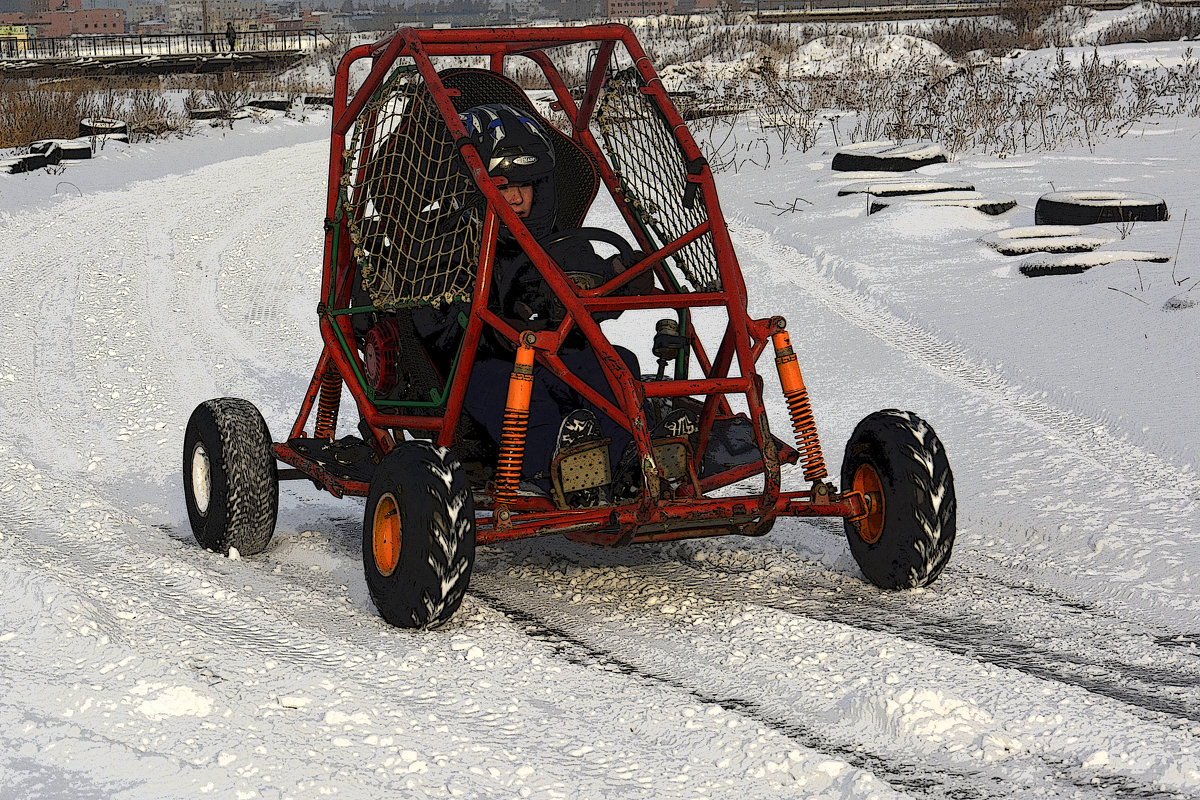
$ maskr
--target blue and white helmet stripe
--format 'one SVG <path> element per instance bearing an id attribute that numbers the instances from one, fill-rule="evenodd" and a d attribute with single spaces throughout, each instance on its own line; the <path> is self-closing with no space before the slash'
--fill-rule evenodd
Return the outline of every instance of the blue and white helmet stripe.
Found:
<path id="1" fill-rule="evenodd" d="M 527 111 L 521 111 L 502 103 L 477 105 L 459 114 L 460 118 L 468 134 L 475 143 L 489 173 L 504 176 L 515 181 L 527 182 L 553 170 L 555 161 L 553 146 L 542 122 Z"/>

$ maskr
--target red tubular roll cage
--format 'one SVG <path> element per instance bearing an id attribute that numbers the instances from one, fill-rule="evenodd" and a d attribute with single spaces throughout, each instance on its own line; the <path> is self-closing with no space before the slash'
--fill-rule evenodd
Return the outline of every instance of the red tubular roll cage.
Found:
<path id="1" fill-rule="evenodd" d="M 488 495 L 475 495 L 479 543 L 559 532 L 574 540 L 613 545 L 733 533 L 763 534 L 778 516 L 831 516 L 858 518 L 866 514 L 866 502 L 859 493 L 838 494 L 831 485 L 815 479 L 810 490 L 781 492 L 779 462 L 795 463 L 798 452 L 769 435 L 762 400 L 762 382 L 754 366 L 773 336 L 784 332 L 783 318 L 749 319 L 745 285 L 720 207 L 711 170 L 630 28 L 620 24 L 562 28 L 444 30 L 402 28 L 373 44 L 351 48 L 338 67 L 335 86 L 319 322 L 324 348 L 289 437 L 303 438 L 326 373 L 333 368 L 343 376 L 381 456 L 395 445 L 387 429 L 430 431 L 444 447 L 453 442 L 467 387 L 466 378 L 452 380 L 442 417 L 399 414 L 379 409 L 353 375 L 361 374 L 349 317 L 328 312 L 349 305 L 352 269 L 353 257 L 346 220 L 339 218 L 339 196 L 347 134 L 397 57 L 412 58 L 487 202 L 476 288 L 458 363 L 471 365 L 485 323 L 514 342 L 522 335 L 487 308 L 497 229 L 502 223 L 511 231 L 564 306 L 567 315 L 557 329 L 536 333 L 537 360 L 629 430 L 641 453 L 651 452 L 643 401 L 648 397 L 705 396 L 692 469 L 693 476 L 715 418 L 731 412 L 726 393 L 745 395 L 762 459 L 682 486 L 671 500 L 645 494 L 639 503 L 558 511 L 547 501 L 533 498 L 497 505 Z M 540 66 L 572 128 L 572 138 L 593 155 L 601 179 L 647 257 L 599 288 L 579 291 L 552 261 L 500 194 L 500 182 L 489 178 L 430 59 L 440 56 L 484 56 L 491 70 L 502 74 L 507 57 L 524 56 Z M 660 249 L 649 240 L 621 193 L 619 183 L 589 127 L 617 43 L 625 47 L 645 85 L 642 90 L 658 108 L 676 138 L 687 162 L 703 166 L 687 178 L 706 207 L 707 221 Z M 707 356 L 688 319 L 686 334 L 702 378 L 645 382 L 630 372 L 591 316 L 596 311 L 725 307 L 729 322 L 714 359 Z M 711 234 L 723 292 L 659 292 L 631 297 L 610 294 L 646 270 L 665 270 L 664 259 L 705 234 Z M 612 404 L 568 371 L 556 353 L 571 327 L 578 327 L 593 346 L 618 403 Z M 599 46 L 581 99 L 577 103 L 546 50 L 564 45 L 590 42 Z M 370 484 L 333 477 L 321 466 L 282 443 L 274 445 L 276 455 L 336 495 L 366 495 Z M 711 499 L 703 493 L 761 473 L 764 477 L 762 494 Z M 351 99 L 348 91 L 350 66 L 367 57 L 377 65 Z"/>

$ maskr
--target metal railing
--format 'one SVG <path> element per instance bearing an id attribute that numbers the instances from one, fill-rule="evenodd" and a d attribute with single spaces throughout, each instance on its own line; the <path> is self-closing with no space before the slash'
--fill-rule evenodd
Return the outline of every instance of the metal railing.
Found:
<path id="1" fill-rule="evenodd" d="M 754 12 L 764 22 L 789 19 L 801 20 L 807 15 L 815 17 L 838 13 L 849 18 L 857 14 L 882 15 L 895 12 L 897 16 L 910 17 L 926 14 L 930 17 L 995 15 L 1000 13 L 1005 4 L 1002 0 L 741 0 L 741 10 Z M 1132 0 L 1079 0 L 1074 4 L 1097 10 L 1119 9 L 1131 5 Z M 1200 6 L 1200 0 L 1156 0 L 1162 6 Z"/>
<path id="2" fill-rule="evenodd" d="M 231 50 L 224 31 L 207 33 L 144 35 L 109 35 L 22 39 L 0 39 L 0 59 L 53 59 L 206 55 L 227 53 Z M 239 32 L 235 40 L 234 53 L 290 52 L 310 50 L 330 41 L 324 32 L 314 29 L 296 31 L 273 31 Z"/>

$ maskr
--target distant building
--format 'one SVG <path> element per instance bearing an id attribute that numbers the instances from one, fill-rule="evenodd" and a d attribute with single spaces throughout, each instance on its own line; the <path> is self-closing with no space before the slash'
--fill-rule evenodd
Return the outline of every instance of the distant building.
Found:
<path id="1" fill-rule="evenodd" d="M 266 3 L 262 0 L 167 0 L 166 20 L 172 32 L 180 33 L 209 32 L 223 33 L 228 22 L 234 22 L 236 28 L 241 29 L 244 21 L 259 18 L 266 10 Z"/>
<path id="2" fill-rule="evenodd" d="M 156 22 L 163 28 L 166 24 L 166 4 L 161 2 L 157 3 L 145 2 L 141 3 L 131 3 L 126 10 L 126 24 L 133 31 L 145 23 Z"/>
<path id="3" fill-rule="evenodd" d="M 160 35 L 168 33 L 168 26 L 164 19 L 150 19 L 131 24 L 131 33 L 139 35 Z"/>
<path id="4" fill-rule="evenodd" d="M 606 0 L 606 12 L 608 17 L 636 17 L 671 14 L 676 13 L 676 0 Z"/>
<path id="5" fill-rule="evenodd" d="M 332 32 L 336 31 L 334 16 L 332 12 L 316 12 L 305 10 L 298 15 L 279 19 L 275 21 L 275 30 L 284 31 L 319 30 L 325 32 Z"/>
<path id="6" fill-rule="evenodd" d="M 604 10 L 604 3 L 599 0 L 563 0 L 558 10 L 558 18 L 563 21 L 574 20 L 593 20 L 601 16 Z"/>
<path id="7" fill-rule="evenodd" d="M 0 25 L 0 43 L 14 43 L 18 44 L 28 41 L 31 36 L 31 30 L 28 26 L 20 25 Z"/>
<path id="8" fill-rule="evenodd" d="M 61 37 L 75 35 L 119 35 L 125 32 L 124 12 L 119 9 L 82 9 L 82 0 L 32 0 L 31 13 L 0 14 L 0 26 L 25 26 L 33 29 L 38 37 Z"/>

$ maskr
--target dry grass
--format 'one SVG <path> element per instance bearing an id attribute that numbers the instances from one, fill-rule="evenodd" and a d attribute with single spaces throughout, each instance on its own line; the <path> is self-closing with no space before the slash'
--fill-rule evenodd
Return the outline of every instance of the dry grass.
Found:
<path id="1" fill-rule="evenodd" d="M 50 138 L 72 138 L 79 135 L 80 119 L 100 117 L 120 119 L 128 124 L 132 138 L 161 136 L 185 130 L 188 122 L 183 115 L 171 112 L 168 103 L 156 81 L 136 80 L 124 83 L 91 80 L 74 79 L 62 81 L 37 82 L 12 80 L 0 82 L 0 147 L 20 147 L 36 140 Z"/>
<path id="2" fill-rule="evenodd" d="M 1137 68 L 1123 62 L 1104 62 L 1095 51 L 1078 63 L 1069 63 L 1061 53 L 1049 70 L 1021 71 L 996 59 L 952 70 L 919 58 L 881 73 L 865 58 L 854 59 L 834 77 L 782 79 L 780 65 L 764 57 L 740 90 L 753 114 L 718 116 L 690 123 L 714 171 L 768 166 L 774 157 L 812 148 L 821 129 L 830 131 L 836 146 L 879 139 L 921 139 L 940 143 L 951 153 L 973 150 L 1003 155 L 1081 145 L 1091 148 L 1104 139 L 1124 136 L 1134 126 L 1153 117 L 1200 116 L 1200 63 L 1188 49 L 1180 66 L 1154 70 Z M 706 100 L 714 106 L 729 102 L 730 87 Z M 749 131 L 738 122 L 751 122 Z"/>
<path id="3" fill-rule="evenodd" d="M 202 76 L 200 87 L 191 89 L 184 100 L 184 108 L 189 111 L 212 108 L 219 109 L 221 119 L 231 120 L 235 112 L 246 106 L 253 97 L 254 89 L 252 82 L 243 75 L 236 73 L 223 73 L 218 75 L 210 75 Z"/>
<path id="4" fill-rule="evenodd" d="M 1069 63 L 1061 53 L 1050 71 L 1020 71 L 993 61 L 938 74 L 940 67 L 916 60 L 885 75 L 872 72 L 864 64 L 846 70 L 836 79 L 781 82 L 772 79 L 769 63 L 760 72 L 767 97 L 811 125 L 820 109 L 835 109 L 846 114 L 833 124 L 842 144 L 884 138 L 921 138 L 939 142 L 952 153 L 974 148 L 986 152 L 1011 153 L 1053 149 L 1076 144 L 1092 146 L 1105 137 L 1120 137 L 1135 124 L 1154 115 L 1200 115 L 1200 63 L 1189 54 L 1180 67 L 1145 71 L 1120 62 L 1103 62 L 1095 52 L 1078 64 Z"/>
<path id="5" fill-rule="evenodd" d="M 1102 45 L 1142 41 L 1173 41 L 1200 38 L 1200 10 L 1189 8 L 1161 7 L 1146 17 L 1112 26 L 1101 36 L 1097 43 Z"/>
<path id="6" fill-rule="evenodd" d="M 725 130 L 730 116 L 692 121 L 711 143 L 715 162 L 733 167 L 769 162 L 771 154 L 812 148 L 819 130 L 830 128 L 838 144 L 881 138 L 923 138 L 940 142 L 952 152 L 973 148 L 1000 153 L 1053 149 L 1075 143 L 1090 145 L 1105 137 L 1121 135 L 1148 115 L 1200 114 L 1200 65 L 1189 52 L 1181 67 L 1143 71 L 1118 62 L 1103 63 L 1095 54 L 1076 65 L 1061 59 L 1049 70 L 1025 73 L 990 58 L 979 64 L 949 69 L 931 59 L 919 58 L 885 71 L 877 70 L 863 46 L 867 37 L 902 31 L 898 26 L 756 25 L 728 12 L 714 23 L 689 17 L 661 17 L 637 23 L 638 37 L 659 70 L 699 61 L 732 62 L 757 53 L 746 79 L 698 85 L 700 109 L 754 109 L 761 136 L 743 144 Z M 131 80 L 121 83 L 75 80 L 36 84 L 24 81 L 0 82 L 0 147 L 22 146 L 35 139 L 76 136 L 80 118 L 102 116 L 127 120 L 134 136 L 160 136 L 189 128 L 186 113 L 173 113 L 163 91 L 185 88 L 184 110 L 215 106 L 226 119 L 263 92 L 293 98 L 318 89 L 298 80 L 227 75 Z M 926 37 L 961 62 L 968 53 L 1002 54 L 1014 47 L 1064 43 L 1070 15 L 1088 12 L 1064 8 L 1062 0 L 1008 0 L 1001 20 L 948 22 L 934 27 Z M 1200 35 L 1200 11 L 1164 8 L 1137 21 L 1111 29 L 1101 42 Z M 835 34 L 848 45 L 849 64 L 834 77 L 795 77 L 792 67 L 805 43 Z M 561 60 L 567 85 L 580 85 L 588 59 L 587 49 L 582 46 Z M 529 89 L 546 86 L 535 64 L 514 60 L 516 82 Z M 312 57 L 332 69 L 351 41 L 345 37 Z"/>

